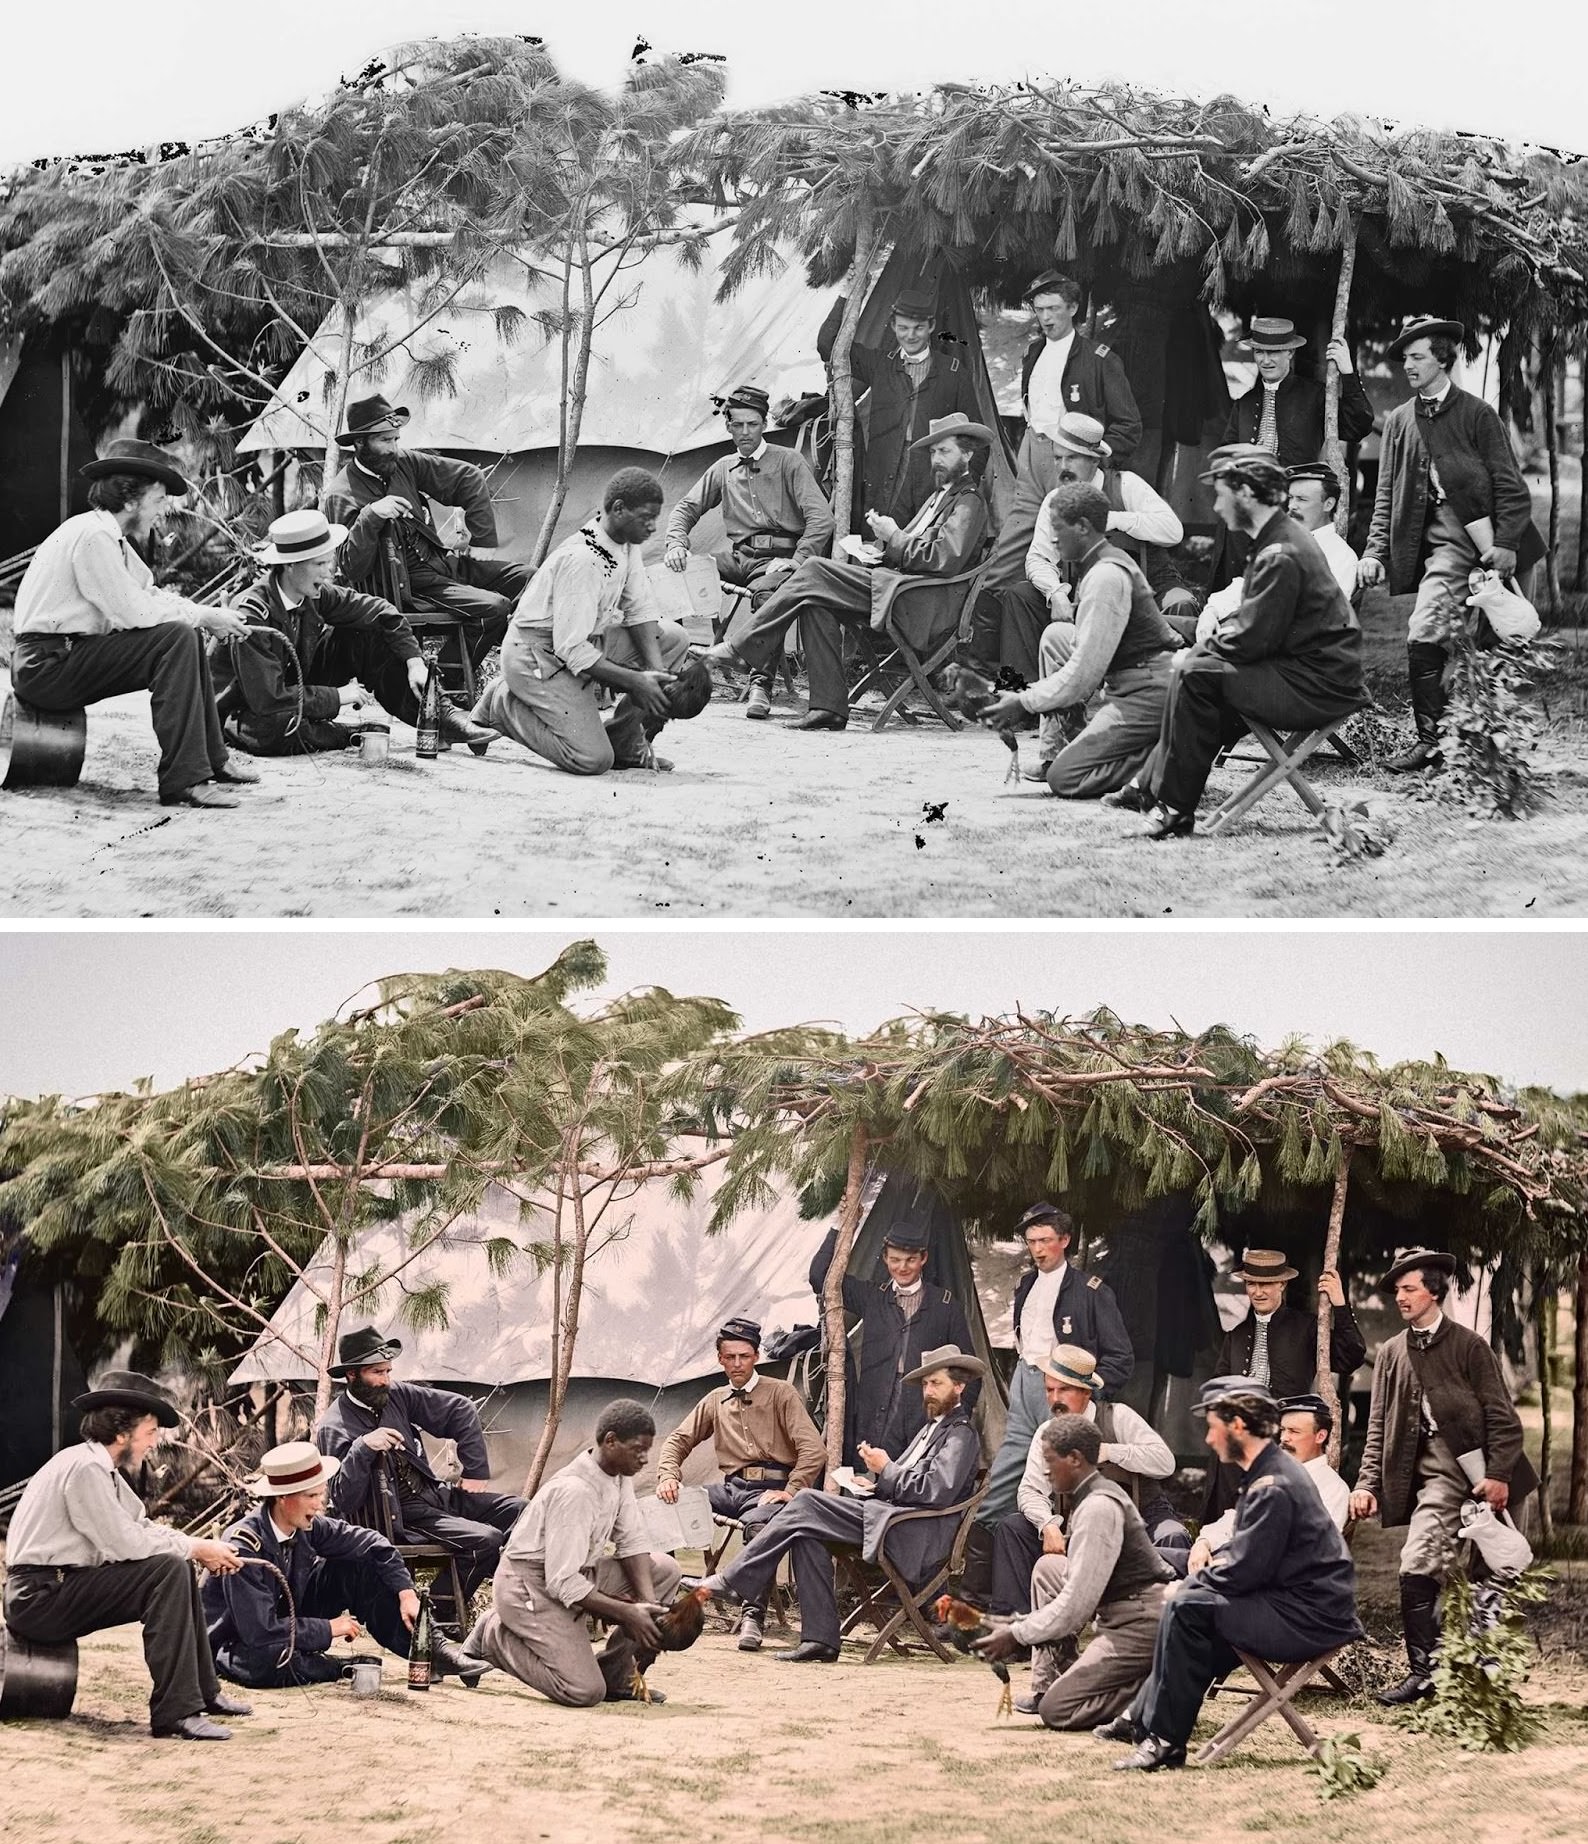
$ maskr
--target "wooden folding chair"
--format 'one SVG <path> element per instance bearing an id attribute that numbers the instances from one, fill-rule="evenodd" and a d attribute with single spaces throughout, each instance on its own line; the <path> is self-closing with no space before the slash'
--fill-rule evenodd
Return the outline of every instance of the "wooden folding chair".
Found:
<path id="1" fill-rule="evenodd" d="M 393 1534 L 395 1497 L 385 1454 L 377 1457 L 370 1498 L 361 1506 L 344 1513 L 347 1521 L 375 1529 L 391 1543 L 412 1573 L 414 1564 L 435 1569 L 432 1590 L 440 1618 L 440 1604 L 444 1599 L 452 1609 L 448 1619 L 466 1635 L 471 1624 L 469 1606 L 463 1590 L 456 1552 L 439 1543 L 398 1541 Z"/>
<path id="2" fill-rule="evenodd" d="M 721 640 L 733 618 L 754 592 L 752 587 L 723 582 L 721 586 L 722 608 L 720 619 L 714 622 L 714 639 Z M 792 648 L 797 644 L 798 626 L 797 621 L 790 629 L 779 657 L 777 669 L 791 697 L 796 694 Z M 744 674 L 743 682 L 736 692 L 734 702 L 744 703 L 748 700 L 753 674 L 747 669 L 740 667 Z"/>
<path id="3" fill-rule="evenodd" d="M 857 1551 L 846 1556 L 848 1581 L 862 1598 L 841 1624 L 841 1636 L 847 1636 L 864 1619 L 877 1627 L 877 1635 L 862 1662 L 873 1663 L 887 1650 L 909 1655 L 902 1636 L 908 1626 L 943 1663 L 954 1663 L 958 1655 L 933 1632 L 922 1611 L 949 1581 L 962 1574 L 972 1526 L 986 1490 L 985 1477 L 971 1498 L 955 1506 L 938 1509 L 925 1508 L 903 1512 L 890 1521 L 879 1548 L 876 1564 L 883 1578 L 880 1582 L 867 1576 Z M 887 1554 L 887 1540 L 895 1528 L 911 1520 L 955 1514 L 960 1515 L 952 1545 L 933 1574 L 924 1583 L 913 1585 L 905 1580 Z"/>
<path id="4" fill-rule="evenodd" d="M 719 1540 L 703 1551 L 703 1575 L 718 1572 L 735 1536 L 743 1543 L 750 1541 L 742 1520 L 713 1512 L 713 1522 L 720 1534 Z M 768 1593 L 767 1612 L 781 1627 L 790 1627 L 791 1591 L 782 1581 L 774 1579 Z"/>
<path id="5" fill-rule="evenodd" d="M 934 716 L 951 730 L 961 729 L 963 720 L 947 708 L 931 677 L 953 659 L 991 564 L 990 551 L 974 569 L 946 578 L 924 576 L 907 579 L 895 596 L 881 630 L 861 629 L 859 644 L 866 668 L 848 694 L 852 706 L 865 691 L 882 690 L 885 695 L 884 705 L 870 728 L 877 733 L 896 715 L 906 724 L 915 725 L 925 713 Z M 958 591 L 925 632 L 910 633 L 908 619 L 912 606 L 927 590 Z M 927 713 L 911 709 L 908 702 L 916 694 L 925 702 Z"/>
<path id="6" fill-rule="evenodd" d="M 438 661 L 444 691 L 472 707 L 478 695 L 476 671 L 468 649 L 464 623 L 445 609 L 423 606 L 413 591 L 394 536 L 389 529 L 381 532 L 374 566 L 366 576 L 350 582 L 349 587 L 390 602 L 402 612 L 421 645 L 430 637 L 440 636 L 441 645 Z"/>
<path id="7" fill-rule="evenodd" d="M 1269 758 L 1246 783 L 1227 798 L 1199 826 L 1204 833 L 1212 834 L 1245 814 L 1286 781 L 1315 818 L 1324 815 L 1325 804 L 1301 769 L 1308 759 L 1356 713 L 1348 713 L 1330 723 L 1308 731 L 1277 732 L 1256 721 L 1247 718 L 1248 728 Z"/>
<path id="8" fill-rule="evenodd" d="M 1315 1678 L 1326 1671 L 1342 1648 L 1337 1647 L 1311 1660 L 1291 1662 L 1272 1667 L 1256 1655 L 1236 1649 L 1238 1659 L 1257 1687 L 1244 1708 L 1199 1750 L 1195 1758 L 1198 1765 L 1209 1765 L 1226 1757 L 1260 1725 L 1274 1715 L 1282 1717 L 1307 1753 L 1316 1757 L 1321 1745 L 1318 1735 L 1293 1706 L 1293 1698 Z"/>

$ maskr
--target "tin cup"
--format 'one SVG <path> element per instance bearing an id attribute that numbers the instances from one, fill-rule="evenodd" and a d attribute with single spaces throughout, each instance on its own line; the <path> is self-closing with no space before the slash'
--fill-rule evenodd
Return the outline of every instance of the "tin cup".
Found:
<path id="1" fill-rule="evenodd" d="M 381 1687 L 382 1665 L 378 1658 L 358 1655 L 343 1666 L 341 1676 L 350 1680 L 352 1696 L 359 1699 L 369 1699 L 377 1697 Z"/>
<path id="2" fill-rule="evenodd" d="M 371 722 L 359 725 L 356 732 L 358 751 L 362 767 L 370 769 L 384 768 L 388 760 L 390 741 L 390 725 Z"/>

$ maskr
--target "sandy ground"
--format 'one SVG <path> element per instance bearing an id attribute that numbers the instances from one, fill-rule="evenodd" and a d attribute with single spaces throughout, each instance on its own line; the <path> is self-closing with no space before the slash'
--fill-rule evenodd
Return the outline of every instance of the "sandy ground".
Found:
<path id="1" fill-rule="evenodd" d="M 971 1660 L 946 1668 L 923 1655 L 866 1667 L 855 1652 L 833 1667 L 791 1667 L 736 1652 L 730 1635 L 709 1633 L 690 1653 L 661 1661 L 652 1676 L 670 1698 L 664 1708 L 609 1704 L 590 1711 L 562 1710 L 495 1674 L 474 1694 L 448 1683 L 421 1697 L 406 1691 L 399 1662 L 388 1658 L 380 1699 L 357 1703 L 342 1686 L 254 1695 L 256 1715 L 236 1722 L 233 1742 L 207 1746 L 150 1741 L 135 1627 L 88 1639 L 76 1708 L 68 1722 L 10 1724 L 0 1735 L 6 1781 L 0 1835 L 46 1844 L 319 1844 L 433 1844 L 438 1837 L 553 1840 L 560 1844 L 753 1836 L 767 1844 L 970 1844 L 1059 1833 L 1076 1844 L 1175 1836 L 1189 1844 L 1259 1835 L 1420 1840 L 1580 1837 L 1588 1814 L 1588 1673 L 1560 1662 L 1541 1668 L 1530 1692 L 1549 1714 L 1545 1737 L 1518 1757 L 1466 1756 L 1329 1698 L 1308 1698 L 1308 1714 L 1325 1734 L 1353 1732 L 1389 1769 L 1375 1790 L 1327 1805 L 1280 1724 L 1265 1725 L 1240 1756 L 1216 1769 L 1120 1782 L 1108 1770 L 1121 1751 L 1083 1736 L 1049 1735 L 1030 1719 L 996 1720 L 997 1682 Z"/>
<path id="2" fill-rule="evenodd" d="M 790 699 L 771 723 L 746 723 L 742 706 L 724 701 L 663 736 L 677 771 L 570 778 L 504 739 L 481 761 L 458 748 L 425 765 L 412 754 L 412 732 L 397 726 L 388 767 L 370 772 L 352 754 L 260 763 L 262 779 L 230 813 L 161 809 L 154 796 L 155 748 L 144 694 L 94 706 L 83 778 L 75 789 L 0 793 L 0 915 L 15 917 L 536 917 L 1567 916 L 1588 913 L 1588 767 L 1570 736 L 1553 737 L 1547 765 L 1554 802 L 1528 823 L 1479 822 L 1415 796 L 1393 777 L 1324 764 L 1316 777 L 1327 800 L 1371 798 L 1396 832 L 1385 857 L 1342 864 L 1292 793 L 1277 793 L 1225 836 L 1153 845 L 1141 839 L 1138 816 L 1052 799 L 1039 784 L 1005 785 L 1006 751 L 987 732 L 855 725 L 841 735 L 789 733 Z M 1214 776 L 1214 796 L 1237 786 L 1251 768 L 1229 764 Z"/>

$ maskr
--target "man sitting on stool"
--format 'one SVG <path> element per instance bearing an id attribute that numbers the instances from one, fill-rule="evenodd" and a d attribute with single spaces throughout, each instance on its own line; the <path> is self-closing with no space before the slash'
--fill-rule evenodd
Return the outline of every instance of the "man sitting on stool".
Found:
<path id="1" fill-rule="evenodd" d="M 860 1457 L 876 1477 L 874 1494 L 859 1499 L 805 1491 L 720 1573 L 705 1578 L 700 1586 L 747 1603 L 764 1600 L 784 1555 L 791 1555 L 801 1620 L 801 1640 L 792 1650 L 772 1655 L 781 1662 L 835 1662 L 840 1654 L 840 1632 L 831 1549 L 838 1545 L 860 1546 L 864 1560 L 875 1561 L 892 1521 L 905 1510 L 951 1507 L 968 1497 L 980 1456 L 980 1442 L 961 1403 L 968 1383 L 986 1373 L 981 1361 L 951 1345 L 925 1352 L 921 1366 L 904 1379 L 920 1385 L 929 1420 L 897 1459 L 866 1443 Z M 955 1534 L 953 1517 L 913 1519 L 887 1548 L 890 1561 L 906 1581 L 922 1582 L 951 1547 Z"/>
<path id="2" fill-rule="evenodd" d="M 730 1318 L 718 1331 L 715 1348 L 728 1385 L 710 1392 L 664 1443 L 658 1460 L 656 1497 L 668 1504 L 678 1500 L 683 1459 L 708 1438 L 725 1478 L 706 1487 L 713 1512 L 743 1524 L 746 1543 L 790 1503 L 796 1494 L 820 1484 L 827 1464 L 825 1446 L 797 1390 L 784 1380 L 759 1374 L 755 1368 L 761 1344 L 761 1326 L 745 1318 Z M 764 1602 L 747 1602 L 741 1617 L 739 1650 L 759 1650 L 763 1640 Z"/>
<path id="3" fill-rule="evenodd" d="M 265 1689 L 333 1681 L 341 1675 L 344 1661 L 330 1653 L 336 1639 L 356 1640 L 366 1628 L 383 1648 L 406 1660 L 420 1603 L 409 1571 L 391 1543 L 379 1533 L 324 1515 L 328 1485 L 341 1463 L 322 1455 L 311 1442 L 292 1442 L 270 1449 L 261 1458 L 259 1474 L 244 1483 L 259 1505 L 226 1531 L 246 1565 L 229 1576 L 208 1578 L 202 1591 L 210 1639 L 220 1674 L 252 1688 Z M 459 1675 L 472 1689 L 487 1666 L 466 1659 L 457 1645 L 438 1635 L 433 1638 L 433 1664 L 438 1675 Z M 247 1566 L 254 1557 L 274 1567 Z"/>
<path id="4" fill-rule="evenodd" d="M 153 1523 L 120 1470 L 140 1467 L 165 1427 L 176 1427 L 181 1419 L 168 1392 L 138 1372 L 109 1372 L 94 1389 L 71 1402 L 82 1413 L 80 1443 L 55 1455 L 30 1479 L 12 1517 L 6 1543 L 5 1622 L 20 1639 L 51 1646 L 133 1620 L 142 1624 L 145 1661 L 154 1684 L 149 1714 L 153 1735 L 192 1740 L 229 1740 L 231 1731 L 207 1719 L 209 1715 L 247 1716 L 252 1706 L 222 1694 L 210 1649 L 193 1562 L 221 1576 L 239 1570 L 242 1560 L 230 1544 L 186 1536 L 168 1525 Z"/>

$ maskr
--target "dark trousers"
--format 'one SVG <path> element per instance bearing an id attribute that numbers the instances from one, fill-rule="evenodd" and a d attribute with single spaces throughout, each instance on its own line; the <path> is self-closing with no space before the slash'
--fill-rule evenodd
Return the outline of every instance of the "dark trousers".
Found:
<path id="1" fill-rule="evenodd" d="M 739 1521 L 744 1527 L 747 1546 L 768 1523 L 788 1507 L 782 1502 L 760 1503 L 761 1497 L 768 1489 L 782 1489 L 767 1482 L 744 1481 L 731 1476 L 706 1488 L 713 1513 Z M 747 1599 L 746 1606 L 764 1615 L 766 1596 L 764 1592 L 758 1601 Z"/>
<path id="2" fill-rule="evenodd" d="M 1156 1637 L 1151 1674 L 1131 1709 L 1146 1732 L 1175 1745 L 1184 1745 L 1192 1734 L 1202 1702 L 1210 1686 L 1236 1668 L 1238 1660 L 1233 1649 L 1217 1630 L 1217 1617 L 1225 1605 L 1224 1597 L 1191 1581 L 1181 1587 L 1165 1604 Z"/>
<path id="3" fill-rule="evenodd" d="M 775 666 L 790 624 L 799 620 L 810 683 L 810 708 L 842 714 L 849 708 L 842 662 L 841 620 L 857 626 L 870 624 L 872 571 L 866 566 L 823 559 L 808 559 L 757 607 L 739 611 L 731 621 L 726 636 L 740 658 L 752 668 L 769 673 Z"/>
<path id="4" fill-rule="evenodd" d="M 409 577 L 412 594 L 421 605 L 445 610 L 465 623 L 465 642 L 476 667 L 487 653 L 502 640 L 516 604 L 529 582 L 532 572 L 522 564 L 464 556 L 454 559 L 453 574 L 412 566 Z"/>
<path id="5" fill-rule="evenodd" d="M 43 711 L 70 711 L 122 693 L 148 689 L 151 694 L 153 726 L 161 748 L 157 788 L 167 798 L 208 780 L 227 762 L 203 634 L 184 622 L 172 622 L 96 635 L 23 635 L 16 638 L 11 677 L 16 695 Z"/>
<path id="6" fill-rule="evenodd" d="M 779 583 L 787 581 L 789 573 L 784 571 L 775 584 L 763 585 L 762 580 L 773 564 L 789 560 L 755 553 L 732 546 L 727 546 L 710 553 L 717 566 L 720 581 L 731 586 L 751 589 L 748 608 L 754 610 L 771 597 Z M 754 668 L 751 675 L 753 681 L 769 689 L 775 679 L 777 660 L 775 655 L 770 662 Z"/>
<path id="7" fill-rule="evenodd" d="M 219 1685 L 208 1639 L 196 1572 L 187 1557 L 162 1554 L 142 1560 L 118 1562 L 64 1570 L 13 1569 L 5 1586 L 5 1614 L 8 1625 L 24 1639 L 43 1644 L 57 1643 L 132 1621 L 142 1624 L 144 1655 L 153 1684 L 150 1700 L 151 1726 L 164 1729 L 199 1713 L 219 1696 Z"/>
<path id="8" fill-rule="evenodd" d="M 976 659 L 992 664 L 1006 666 L 1019 673 L 1029 684 L 1040 676 L 1039 645 L 1044 630 L 1054 618 L 1046 597 L 1029 580 L 1015 585 L 982 591 L 977 600 L 970 624 L 969 650 Z"/>
<path id="9" fill-rule="evenodd" d="M 836 1496 L 820 1490 L 801 1491 L 722 1573 L 729 1587 L 749 1605 L 763 1606 L 783 1556 L 790 1555 L 799 1605 L 801 1641 L 837 1648 L 840 1638 L 833 1560 L 829 1545 L 861 1545 L 863 1538 L 863 1508 L 859 1500 Z"/>
<path id="10" fill-rule="evenodd" d="M 1032 1611 L 1031 1574 L 1043 1552 L 1041 1534 L 1021 1511 L 1016 1510 L 999 1519 L 992 1532 L 993 1551 L 990 1611 L 1023 1615 Z"/>
<path id="11" fill-rule="evenodd" d="M 1248 718 L 1281 730 L 1310 729 L 1350 713 L 1361 704 L 1361 696 L 1329 692 L 1290 676 L 1295 662 L 1273 659 L 1239 665 L 1199 647 L 1177 655 L 1158 748 L 1149 771 L 1149 784 L 1159 802 L 1177 812 L 1194 813 L 1219 750 L 1246 734 Z"/>
<path id="12" fill-rule="evenodd" d="M 331 1619 L 350 1612 L 384 1649 L 406 1659 L 411 1638 L 398 1609 L 397 1594 L 370 1568 L 357 1562 L 325 1559 L 317 1563 L 295 1608 L 299 1618 Z M 295 1651 L 283 1664 L 278 1648 L 255 1648 L 235 1645 L 220 1647 L 216 1662 L 222 1676 L 255 1689 L 281 1688 L 332 1681 L 341 1675 L 346 1659 L 329 1653 Z"/>
<path id="13" fill-rule="evenodd" d="M 306 685 L 342 685 L 355 676 L 392 716 L 409 725 L 418 724 L 418 701 L 407 680 L 406 661 L 394 656 L 376 633 L 359 629 L 329 629 L 324 644 L 304 677 Z M 349 727 L 328 719 L 306 718 L 293 729 L 293 717 L 228 709 L 229 733 L 241 749 L 258 756 L 281 756 L 346 749 L 356 733 Z"/>
<path id="14" fill-rule="evenodd" d="M 466 1492 L 454 1487 L 441 1499 L 406 1498 L 401 1505 L 401 1525 L 408 1538 L 434 1542 L 451 1550 L 459 1557 L 459 1571 L 465 1596 L 471 1598 L 479 1583 L 494 1573 L 502 1547 L 527 1501 L 510 1495 Z"/>

